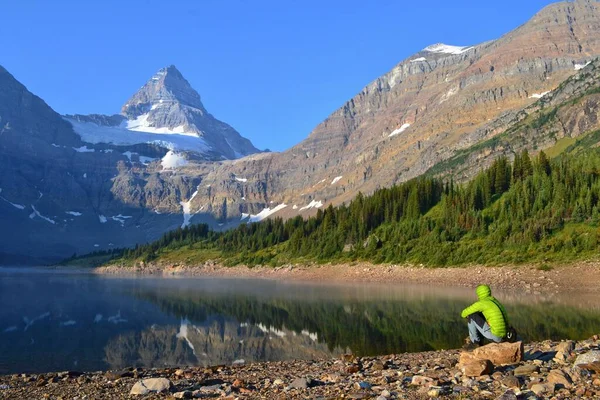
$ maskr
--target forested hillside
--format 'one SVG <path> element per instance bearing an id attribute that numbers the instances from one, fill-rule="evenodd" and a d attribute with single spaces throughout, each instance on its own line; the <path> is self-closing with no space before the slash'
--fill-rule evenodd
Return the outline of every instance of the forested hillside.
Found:
<path id="1" fill-rule="evenodd" d="M 513 163 L 502 157 L 467 184 L 460 185 L 438 178 L 422 177 L 391 188 L 382 189 L 367 197 L 360 195 L 347 205 L 321 210 L 313 218 L 273 219 L 246 225 L 221 233 L 213 232 L 205 225 L 198 225 L 170 232 L 154 243 L 113 253 L 111 262 L 130 264 L 135 261 L 198 262 L 209 259 L 218 259 L 229 265 L 278 265 L 290 262 L 317 262 L 366 260 L 378 263 L 415 263 L 436 266 L 484 263 L 560 262 L 596 257 L 600 240 L 600 151 L 596 149 L 583 150 L 575 144 L 573 150 L 551 161 L 542 151 L 533 158 L 525 151 L 515 156 Z"/>

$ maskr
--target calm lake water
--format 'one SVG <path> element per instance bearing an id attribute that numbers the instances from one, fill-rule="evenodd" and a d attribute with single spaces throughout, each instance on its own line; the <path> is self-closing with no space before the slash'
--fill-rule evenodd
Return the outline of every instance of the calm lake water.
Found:
<path id="1" fill-rule="evenodd" d="M 350 352 L 360 355 L 372 355 L 459 347 L 467 333 L 466 326 L 459 314 L 475 297 L 473 290 L 402 286 L 301 284 L 270 281 L 202 278 L 125 278 L 101 277 L 86 273 L 0 267 L 0 374 L 70 370 L 94 371 L 132 366 L 151 367 L 230 364 L 243 362 L 322 358 Z M 599 332 L 600 327 L 599 298 L 544 298 L 516 294 L 498 293 L 519 333 L 529 340 L 569 338 L 582 339 Z"/>

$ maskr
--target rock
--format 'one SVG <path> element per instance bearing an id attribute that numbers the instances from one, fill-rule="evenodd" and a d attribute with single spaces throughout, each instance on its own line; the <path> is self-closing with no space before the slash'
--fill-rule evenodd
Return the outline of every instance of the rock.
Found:
<path id="1" fill-rule="evenodd" d="M 235 379 L 232 385 L 235 388 L 241 388 L 245 386 L 244 382 L 240 379 Z"/>
<path id="2" fill-rule="evenodd" d="M 384 370 L 385 368 L 385 364 L 383 362 L 379 361 L 374 361 L 371 367 L 374 370 Z"/>
<path id="3" fill-rule="evenodd" d="M 171 381 L 165 378 L 148 378 L 137 382 L 132 388 L 130 392 L 131 395 L 143 395 L 151 393 L 160 393 L 166 391 L 170 389 L 172 385 Z"/>
<path id="4" fill-rule="evenodd" d="M 512 375 L 508 375 L 501 380 L 502 385 L 506 386 L 507 388 L 512 389 L 520 390 L 521 386 L 521 382 L 520 381 L 517 377 Z"/>
<path id="5" fill-rule="evenodd" d="M 496 399 L 497 400 L 517 400 L 518 398 L 514 391 L 509 389 L 503 394 Z"/>
<path id="6" fill-rule="evenodd" d="M 177 392 L 173 394 L 173 397 L 176 399 L 188 399 L 193 398 L 193 393 L 190 391 L 183 391 L 181 392 Z"/>
<path id="7" fill-rule="evenodd" d="M 352 374 L 356 373 L 360 371 L 360 367 L 357 365 L 353 365 L 346 367 L 346 369 L 345 370 L 347 374 Z"/>
<path id="8" fill-rule="evenodd" d="M 534 373 L 535 373 L 539 372 L 539 368 L 537 365 L 525 364 L 527 365 L 522 365 L 518 367 L 514 370 L 514 375 L 517 376 L 528 376 Z"/>
<path id="9" fill-rule="evenodd" d="M 427 394 L 429 397 L 436 398 L 441 396 L 447 393 L 447 391 L 444 387 L 438 386 L 431 386 L 428 391 Z"/>
<path id="10" fill-rule="evenodd" d="M 371 390 L 372 386 L 369 382 L 363 381 L 359 382 L 354 385 L 358 388 L 357 389 L 367 390 Z"/>
<path id="11" fill-rule="evenodd" d="M 459 370 L 460 369 L 464 376 L 471 377 L 477 377 L 491 374 L 493 370 L 494 366 L 488 359 L 481 360 L 474 359 L 467 361 L 463 364 L 458 365 Z"/>
<path id="12" fill-rule="evenodd" d="M 435 381 L 431 378 L 423 376 L 417 375 L 416 375 L 414 376 L 413 376 L 411 381 L 411 385 L 418 386 L 426 386 L 428 387 L 433 385 Z"/>
<path id="13" fill-rule="evenodd" d="M 305 378 L 296 378 L 290 385 L 291 388 L 300 389 L 306 389 L 310 386 L 310 382 L 309 379 Z"/>
<path id="14" fill-rule="evenodd" d="M 278 386 L 280 386 L 284 385 L 284 381 L 280 379 L 276 379 L 273 381 L 273 385 Z"/>
<path id="15" fill-rule="evenodd" d="M 578 356 L 575 361 L 574 365 L 577 366 L 581 364 L 590 364 L 596 362 L 600 362 L 600 350 L 592 350 Z"/>
<path id="16" fill-rule="evenodd" d="M 555 390 L 555 386 L 554 384 L 546 383 L 537 383 L 533 385 L 532 384 L 531 391 L 533 391 L 537 396 L 544 394 L 553 394 Z"/>
<path id="17" fill-rule="evenodd" d="M 561 363 L 565 363 L 568 359 L 575 348 L 575 341 L 565 341 L 558 344 L 556 348 L 556 354 L 554 358 L 555 361 Z"/>
<path id="18" fill-rule="evenodd" d="M 593 362 L 584 364 L 578 364 L 577 367 L 581 369 L 589 371 L 593 371 L 597 373 L 600 373 L 600 361 L 595 361 L 597 362 Z"/>
<path id="19" fill-rule="evenodd" d="M 497 365 L 514 364 L 523 361 L 524 351 L 523 342 L 517 342 L 515 343 L 493 343 L 475 349 L 471 354 L 476 358 L 480 360 L 488 360 L 492 362 L 492 364 Z M 461 354 L 461 361 L 464 354 L 470 354 L 468 353 Z"/>
<path id="20" fill-rule="evenodd" d="M 570 388 L 573 382 L 570 376 L 564 372 L 560 370 L 553 370 L 548 374 L 547 379 L 548 383 L 557 384 L 555 385 L 560 385 L 566 388 Z"/>

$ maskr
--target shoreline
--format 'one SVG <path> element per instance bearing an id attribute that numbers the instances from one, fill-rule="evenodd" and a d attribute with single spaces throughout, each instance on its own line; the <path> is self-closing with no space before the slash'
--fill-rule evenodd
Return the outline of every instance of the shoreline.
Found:
<path id="1" fill-rule="evenodd" d="M 216 262 L 209 261 L 200 265 L 141 263 L 131 267 L 125 267 L 114 265 L 94 268 L 92 272 L 102 275 L 133 276 L 157 276 L 161 277 L 180 276 L 255 279 L 264 279 L 282 281 L 316 283 L 320 282 L 335 283 L 358 283 L 423 285 L 443 287 L 475 287 L 480 284 L 485 283 L 498 290 L 537 295 L 549 295 L 574 293 L 583 294 L 593 294 L 600 293 L 600 262 L 592 261 L 575 263 L 552 267 L 547 270 L 541 270 L 535 265 L 507 266 L 475 266 L 440 268 L 433 268 L 417 266 L 385 265 L 377 265 L 369 263 L 355 263 L 312 265 L 288 265 L 274 268 L 262 266 L 250 268 L 245 266 L 226 267 Z"/>
<path id="2" fill-rule="evenodd" d="M 37 374 L 17 374 L 0 376 L 0 398 L 42 398 L 53 399 L 76 398 L 96 398 L 119 399 L 125 398 L 164 399 L 195 398 L 257 399 L 265 398 L 290 399 L 320 398 L 325 399 L 424 399 L 440 397 L 479 399 L 499 398 L 508 399 L 594 397 L 600 396 L 600 338 L 596 335 L 588 340 L 555 342 L 547 341 L 528 344 L 524 346 L 520 343 L 484 346 L 472 352 L 453 350 L 367 357 L 343 356 L 339 358 L 302 361 L 281 361 L 207 367 L 188 367 L 151 369 L 133 368 L 111 371 L 83 373 L 72 371 Z"/>

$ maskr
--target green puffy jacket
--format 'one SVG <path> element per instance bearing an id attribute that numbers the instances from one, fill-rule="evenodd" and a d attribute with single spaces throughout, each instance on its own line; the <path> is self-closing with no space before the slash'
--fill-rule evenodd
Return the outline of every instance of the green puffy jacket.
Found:
<path id="1" fill-rule="evenodd" d="M 479 300 L 462 311 L 461 317 L 465 318 L 474 313 L 481 312 L 491 328 L 491 333 L 497 337 L 504 338 L 506 335 L 509 324 L 508 318 L 505 310 L 501 303 L 491 295 L 491 289 L 486 285 L 479 285 L 476 290 Z"/>

